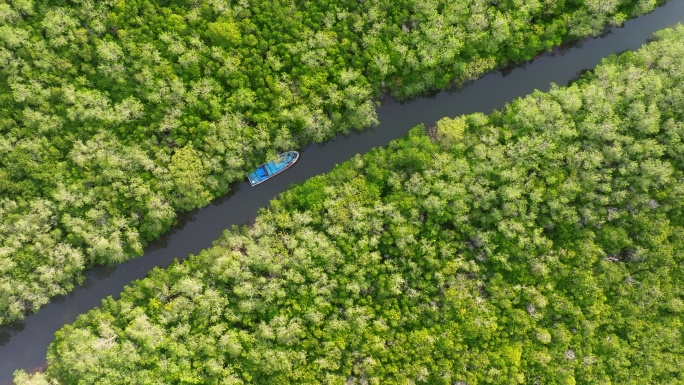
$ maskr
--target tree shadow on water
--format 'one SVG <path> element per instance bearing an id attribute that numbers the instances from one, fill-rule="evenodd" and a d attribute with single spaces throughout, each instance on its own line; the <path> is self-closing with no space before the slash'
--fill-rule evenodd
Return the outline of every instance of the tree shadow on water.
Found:
<path id="1" fill-rule="evenodd" d="M 12 323 L 1 328 L 0 329 L 0 346 L 5 345 L 10 342 L 13 336 L 21 332 L 25 329 L 26 325 L 24 321 L 19 321 Z"/>

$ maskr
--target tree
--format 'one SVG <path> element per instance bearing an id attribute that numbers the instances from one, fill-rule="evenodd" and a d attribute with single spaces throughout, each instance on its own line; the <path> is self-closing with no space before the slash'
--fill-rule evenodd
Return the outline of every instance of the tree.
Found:
<path id="1" fill-rule="evenodd" d="M 199 156 L 200 154 L 189 144 L 175 152 L 171 159 L 169 167 L 169 173 L 174 186 L 174 196 L 172 201 L 175 206 L 187 210 L 196 207 L 201 207 L 207 204 L 211 198 L 211 193 L 204 188 L 205 181 L 204 178 L 207 174 L 206 170 Z"/>

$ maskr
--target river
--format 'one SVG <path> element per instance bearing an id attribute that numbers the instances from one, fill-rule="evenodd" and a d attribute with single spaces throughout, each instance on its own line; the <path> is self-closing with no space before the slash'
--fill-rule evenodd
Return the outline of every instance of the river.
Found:
<path id="1" fill-rule="evenodd" d="M 56 331 L 75 320 L 77 316 L 97 306 L 108 296 L 118 297 L 123 287 L 138 279 L 144 278 L 149 270 L 155 267 L 166 267 L 176 259 L 181 260 L 212 245 L 225 229 L 252 221 L 260 207 L 264 207 L 279 193 L 283 191 L 292 183 L 300 183 L 313 176 L 330 171 L 335 165 L 406 134 L 411 127 L 421 123 L 430 126 L 442 117 L 479 112 L 487 113 L 502 106 L 507 102 L 536 90 L 548 91 L 551 81 L 562 86 L 574 80 L 585 70 L 593 68 L 602 58 L 611 54 L 636 49 L 646 42 L 655 31 L 684 22 L 684 0 L 671 0 L 650 14 L 626 22 L 623 27 L 610 29 L 600 37 L 584 40 L 568 47 L 558 49 L 509 70 L 493 72 L 461 88 L 403 102 L 384 100 L 378 109 L 379 125 L 359 133 L 339 137 L 322 145 L 312 145 L 303 149 L 298 163 L 285 173 L 257 187 L 250 187 L 246 181 L 238 185 L 230 195 L 218 199 L 205 208 L 182 215 L 177 226 L 159 240 L 148 246 L 143 256 L 111 268 L 97 268 L 89 271 L 83 284 L 67 295 L 58 297 L 22 322 L 0 329 L 0 385 L 11 384 L 14 370 L 21 369 L 33 371 L 44 368 L 46 351 Z"/>

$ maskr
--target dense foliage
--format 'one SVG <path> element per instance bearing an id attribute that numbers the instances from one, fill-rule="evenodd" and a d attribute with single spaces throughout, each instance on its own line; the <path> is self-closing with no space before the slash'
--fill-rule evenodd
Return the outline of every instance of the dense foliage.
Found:
<path id="1" fill-rule="evenodd" d="M 506 62 L 526 59 L 565 40 L 597 32 L 607 23 L 615 24 L 653 9 L 657 0 L 515 1 L 492 2 L 480 0 L 287 1 L 79 0 L 0 0 L 0 269 L 0 326 L 47 302 L 51 296 L 69 291 L 87 265 L 118 262 L 142 253 L 143 246 L 173 225 L 177 211 L 204 206 L 213 198 L 226 192 L 230 183 L 243 178 L 245 172 L 279 151 L 373 124 L 376 120 L 372 98 L 385 91 L 404 96 L 446 86 L 451 82 L 469 79 Z"/>
<path id="2" fill-rule="evenodd" d="M 487 383 L 600 384 L 673 383 L 683 381 L 684 353 L 684 183 L 684 27 L 659 33 L 659 39 L 634 53 L 611 57 L 575 84 L 519 99 L 489 116 L 479 114 L 439 120 L 433 141 L 417 127 L 406 137 L 343 164 L 328 175 L 316 177 L 286 192 L 258 217 L 253 227 L 228 230 L 214 247 L 166 270 L 159 269 L 123 292 L 121 300 L 109 300 L 60 331 L 49 352 L 47 373 L 32 378 L 20 373 L 18 383 L 161 383 L 366 384 L 389 383 L 480 384 Z"/>

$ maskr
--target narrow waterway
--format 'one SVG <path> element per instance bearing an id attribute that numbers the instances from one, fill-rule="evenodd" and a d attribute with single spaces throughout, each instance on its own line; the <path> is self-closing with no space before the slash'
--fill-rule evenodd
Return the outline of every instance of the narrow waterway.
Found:
<path id="1" fill-rule="evenodd" d="M 148 248 L 144 256 L 111 268 L 99 268 L 89 271 L 84 284 L 68 295 L 59 297 L 22 322 L 0 330 L 0 384 L 11 384 L 14 371 L 18 369 L 33 371 L 44 367 L 46 350 L 56 331 L 66 324 L 73 322 L 77 316 L 99 305 L 106 296 L 117 297 L 125 285 L 144 277 L 153 267 L 166 267 L 176 259 L 180 260 L 211 246 L 225 229 L 252 221 L 259 208 L 267 206 L 270 200 L 293 183 L 300 183 L 313 176 L 330 171 L 335 165 L 406 134 L 411 127 L 423 122 L 427 127 L 443 116 L 454 116 L 476 112 L 487 113 L 502 106 L 507 102 L 536 90 L 547 91 L 551 82 L 563 85 L 576 79 L 582 71 L 592 68 L 604 57 L 611 54 L 636 49 L 647 41 L 655 31 L 684 22 L 684 0 L 671 0 L 650 14 L 627 22 L 620 28 L 613 28 L 598 38 L 585 40 L 570 47 L 559 49 L 508 71 L 491 73 L 455 91 L 447 91 L 401 103 L 386 100 L 378 109 L 380 125 L 364 132 L 338 138 L 323 145 L 312 145 L 302 150 L 300 160 L 292 169 L 260 186 L 252 188 L 246 181 L 240 184 L 230 196 L 220 198 L 207 207 L 183 216 L 179 225 Z"/>

